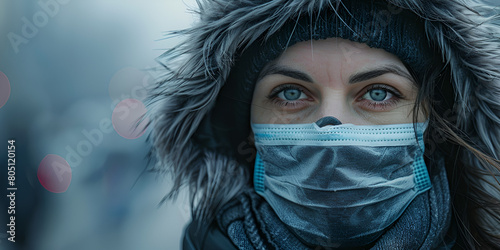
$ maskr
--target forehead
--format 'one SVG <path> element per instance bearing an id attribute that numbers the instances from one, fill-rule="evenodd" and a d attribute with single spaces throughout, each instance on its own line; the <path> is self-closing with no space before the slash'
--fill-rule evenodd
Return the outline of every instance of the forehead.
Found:
<path id="1" fill-rule="evenodd" d="M 272 63 L 274 64 L 297 67 L 307 70 L 312 73 L 322 70 L 338 70 L 342 69 L 346 73 L 355 73 L 352 71 L 367 69 L 376 65 L 383 65 L 387 64 L 398 65 L 405 68 L 400 59 L 396 56 L 382 49 L 376 48 L 371 48 L 367 45 L 340 38 L 328 38 L 330 39 L 305 41 L 298 43 L 286 49 L 280 57 Z"/>

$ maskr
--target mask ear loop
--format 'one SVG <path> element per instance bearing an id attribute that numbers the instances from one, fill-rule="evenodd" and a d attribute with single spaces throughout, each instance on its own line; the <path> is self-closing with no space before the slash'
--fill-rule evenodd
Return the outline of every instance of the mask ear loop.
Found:
<path id="1" fill-rule="evenodd" d="M 423 157 L 423 153 L 421 154 L 417 154 L 413 163 L 413 167 L 415 182 L 415 186 L 418 192 L 421 193 L 428 190 L 432 187 L 429 174 Z"/>
<path id="2" fill-rule="evenodd" d="M 254 188 L 257 194 L 264 195 L 264 189 L 265 191 L 264 182 L 264 174 L 265 172 L 262 160 L 258 152 L 257 152 L 255 161 L 254 172 Z"/>
<path id="3" fill-rule="evenodd" d="M 416 189 L 420 192 L 424 192 L 431 188 L 432 184 L 431 183 L 430 178 L 424 158 L 425 147 L 424 138 L 424 134 L 428 126 L 429 120 L 424 121 L 426 122 L 420 123 L 414 123 L 414 129 L 417 142 L 420 149 L 421 153 L 416 154 L 413 165 L 414 171 Z"/>

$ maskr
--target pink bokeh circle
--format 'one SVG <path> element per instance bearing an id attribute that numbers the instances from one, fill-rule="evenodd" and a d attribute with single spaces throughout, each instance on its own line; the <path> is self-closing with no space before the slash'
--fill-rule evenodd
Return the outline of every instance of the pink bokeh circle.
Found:
<path id="1" fill-rule="evenodd" d="M 7 77 L 4 73 L 0 71 L 0 108 L 4 106 L 8 100 L 9 99 L 11 90 L 10 83 Z"/>
<path id="2" fill-rule="evenodd" d="M 125 99 L 117 104 L 112 114 L 112 121 L 113 127 L 118 134 L 123 137 L 127 139 L 134 139 L 138 138 L 143 135 L 148 122 L 147 118 L 141 121 L 142 117 L 146 114 L 147 111 L 145 105 L 141 101 L 134 99 Z"/>
<path id="3" fill-rule="evenodd" d="M 71 182 L 72 176 L 72 172 L 71 168 L 66 160 L 58 155 L 53 154 L 49 154 L 43 158 L 39 165 L 37 175 L 39 181 L 44 188 L 51 192 L 56 193 L 61 193 L 65 192 L 68 188 Z"/>

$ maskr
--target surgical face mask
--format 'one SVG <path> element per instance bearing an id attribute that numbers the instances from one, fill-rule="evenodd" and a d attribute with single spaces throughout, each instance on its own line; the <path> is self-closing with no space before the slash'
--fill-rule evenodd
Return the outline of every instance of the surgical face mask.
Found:
<path id="1" fill-rule="evenodd" d="M 430 179 L 423 158 L 424 147 L 423 136 L 427 123 L 408 124 L 359 126 L 350 124 L 320 127 L 316 122 L 311 124 L 252 124 L 258 154 L 255 162 L 254 183 L 256 192 L 265 198 L 281 220 L 297 236 L 304 242 L 310 245 L 320 245 L 326 247 L 349 247 L 364 246 L 376 240 L 398 219 L 413 199 L 431 187 Z"/>

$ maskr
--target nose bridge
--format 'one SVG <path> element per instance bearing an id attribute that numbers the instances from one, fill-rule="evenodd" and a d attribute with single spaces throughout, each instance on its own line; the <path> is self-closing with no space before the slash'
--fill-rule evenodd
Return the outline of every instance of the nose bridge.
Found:
<path id="1" fill-rule="evenodd" d="M 339 93 L 339 94 L 325 96 L 321 103 L 317 120 L 326 117 L 333 117 L 340 121 L 340 122 L 345 123 L 350 120 L 350 108 L 347 103 L 345 95 Z"/>

